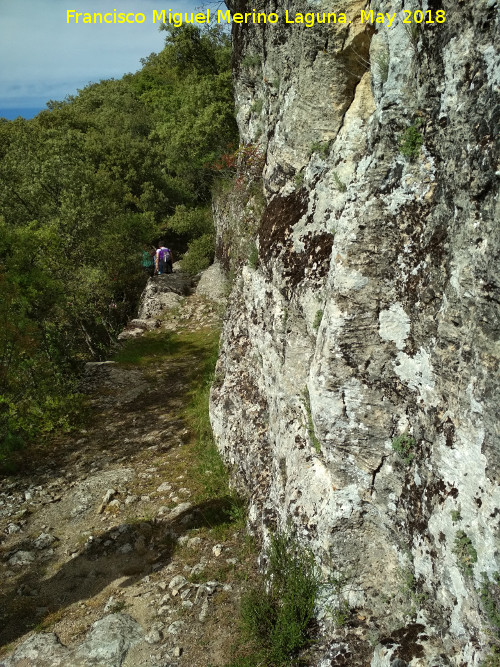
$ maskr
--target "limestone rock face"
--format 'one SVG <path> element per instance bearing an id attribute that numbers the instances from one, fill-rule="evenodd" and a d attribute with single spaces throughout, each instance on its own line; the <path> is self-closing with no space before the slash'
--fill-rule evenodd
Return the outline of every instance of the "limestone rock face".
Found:
<path id="1" fill-rule="evenodd" d="M 321 2 L 310 4 L 261 2 L 258 10 L 280 14 L 277 25 L 234 25 L 236 102 L 242 143 L 258 145 L 265 157 L 262 185 L 267 205 L 261 218 L 253 221 L 259 261 L 237 270 L 224 329 L 222 348 L 211 398 L 211 419 L 220 451 L 233 470 L 236 484 L 250 497 L 250 524 L 264 536 L 291 520 L 299 538 L 310 546 L 325 573 L 341 575 L 346 584 L 317 605 L 324 632 L 332 632 L 327 611 L 344 599 L 366 619 L 356 636 L 371 657 L 363 663 L 351 646 L 351 664 L 478 665 L 487 651 L 489 624 L 479 599 L 482 583 L 499 571 L 500 465 L 498 419 L 500 208 L 498 198 L 498 123 L 500 64 L 498 57 L 499 9 L 497 1 L 424 3 L 423 10 L 446 10 L 446 22 L 405 27 L 401 2 L 343 0 L 336 5 L 353 23 L 307 26 L 284 24 L 284 13 L 333 11 Z M 235 195 L 232 205 L 216 205 L 219 260 L 232 269 L 229 228 L 238 228 L 241 246 L 241 220 L 250 215 L 248 200 Z M 398 14 L 391 27 L 360 22 L 360 9 Z M 241 0 L 230 3 L 232 11 L 250 11 Z"/>

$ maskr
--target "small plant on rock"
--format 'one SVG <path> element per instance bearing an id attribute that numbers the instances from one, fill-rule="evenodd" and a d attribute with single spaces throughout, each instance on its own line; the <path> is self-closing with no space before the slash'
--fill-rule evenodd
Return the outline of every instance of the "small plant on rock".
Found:
<path id="1" fill-rule="evenodd" d="M 412 23 L 405 25 L 405 31 L 407 35 L 412 49 L 415 53 L 417 50 L 418 43 L 420 36 L 420 29 L 419 24 L 412 22 Z"/>
<path id="2" fill-rule="evenodd" d="M 399 146 L 400 153 L 411 161 L 415 160 L 418 156 L 423 143 L 423 138 L 419 130 L 420 124 L 418 121 L 417 124 L 409 126 L 400 137 Z"/>
<path id="3" fill-rule="evenodd" d="M 321 310 L 317 310 L 313 324 L 313 328 L 316 330 L 318 329 L 321 323 L 323 316 L 323 310 L 319 309 Z"/>
<path id="4" fill-rule="evenodd" d="M 400 584 L 399 589 L 401 595 L 405 601 L 409 601 L 411 613 L 414 614 L 418 611 L 427 598 L 427 594 L 423 592 L 418 592 L 418 585 L 414 574 L 414 570 L 413 566 L 409 566 L 400 568 L 398 575 Z"/>
<path id="5" fill-rule="evenodd" d="M 403 461 L 405 463 L 409 466 L 415 457 L 415 439 L 407 433 L 404 433 L 399 436 L 393 439 L 392 444 L 393 449 Z"/>
<path id="6" fill-rule="evenodd" d="M 337 173 L 338 172 L 333 172 L 333 177 L 335 184 L 337 188 L 340 192 L 346 192 L 347 188 L 346 184 L 340 179 Z"/>
<path id="7" fill-rule="evenodd" d="M 470 539 L 464 531 L 461 530 L 456 532 L 453 550 L 452 550 L 456 557 L 459 568 L 465 576 L 470 577 L 473 573 L 473 564 L 477 562 L 477 552 Z"/>
<path id="8" fill-rule="evenodd" d="M 253 639 L 261 648 L 259 652 L 262 661 L 257 664 L 287 665 L 291 663 L 291 659 L 296 652 L 307 644 L 307 629 L 313 617 L 314 606 L 321 584 L 318 571 L 312 553 L 307 549 L 299 545 L 295 538 L 287 533 L 279 533 L 271 538 L 271 543 L 267 553 L 269 565 L 265 581 L 244 596 L 241 609 L 242 623 L 247 635 Z"/>
<path id="9" fill-rule="evenodd" d="M 384 83 L 387 81 L 389 72 L 390 58 L 388 49 L 384 47 L 374 58 L 374 62 L 377 74 L 381 82 Z"/>
<path id="10" fill-rule="evenodd" d="M 321 444 L 315 433 L 314 423 L 313 423 L 309 392 L 306 386 L 303 391 L 304 405 L 307 414 L 308 422 L 308 434 L 311 441 L 317 453 L 320 454 L 321 452 Z"/>
<path id="11" fill-rule="evenodd" d="M 500 572 L 494 572 L 491 580 L 484 571 L 482 574 L 482 583 L 479 592 L 482 605 L 485 614 L 491 629 L 496 638 L 500 640 Z"/>
<path id="12" fill-rule="evenodd" d="M 251 112 L 258 114 L 260 114 L 262 110 L 263 106 L 263 100 L 261 99 L 256 99 L 251 106 Z"/>
<path id="13" fill-rule="evenodd" d="M 314 142 L 311 146 L 309 150 L 309 154 L 312 155 L 316 153 L 320 154 L 323 158 L 327 156 L 330 146 L 330 142 L 318 141 L 319 142 Z"/>
<path id="14" fill-rule="evenodd" d="M 301 188 L 304 182 L 305 177 L 303 172 L 299 172 L 295 174 L 294 180 L 295 186 L 297 189 Z"/>
<path id="15" fill-rule="evenodd" d="M 255 67 L 261 64 L 262 61 L 260 56 L 256 54 L 251 55 L 249 54 L 245 56 L 244 56 L 242 60 L 241 61 L 241 66 L 244 68 L 250 68 Z"/>
<path id="16" fill-rule="evenodd" d="M 338 607 L 332 611 L 332 618 L 334 625 L 338 628 L 346 626 L 350 619 L 352 615 L 352 610 L 350 609 L 348 601 L 344 599 L 340 602 Z"/>
<path id="17" fill-rule="evenodd" d="M 252 243 L 250 249 L 248 259 L 248 263 L 251 268 L 256 269 L 258 265 L 258 259 L 259 259 L 257 247 L 255 243 Z"/>

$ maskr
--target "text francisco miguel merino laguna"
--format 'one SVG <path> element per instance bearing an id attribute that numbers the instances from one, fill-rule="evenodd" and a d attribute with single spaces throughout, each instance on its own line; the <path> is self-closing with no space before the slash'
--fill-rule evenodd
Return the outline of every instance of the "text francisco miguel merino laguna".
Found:
<path id="1" fill-rule="evenodd" d="M 284 17 L 274 13 L 266 13 L 253 11 L 242 13 L 232 13 L 228 10 L 217 10 L 217 23 L 228 23 L 247 24 L 266 23 L 275 24 L 279 21 L 291 24 L 295 23 L 304 24 L 309 28 L 316 23 L 340 23 L 346 24 L 352 22 L 345 13 L 323 12 L 314 13 L 310 12 L 304 14 L 299 12 L 292 16 L 286 10 Z M 147 20 L 144 13 L 129 13 L 119 12 L 115 9 L 111 12 L 104 13 L 96 12 L 92 13 L 67 10 L 67 23 L 73 23 L 94 24 L 99 23 L 112 24 L 143 23 Z M 168 23 L 178 27 L 185 23 L 191 23 L 206 24 L 210 22 L 210 11 L 207 7 L 205 11 L 197 13 L 190 12 L 178 13 L 171 10 L 153 10 L 152 17 L 153 23 Z M 361 10 L 360 15 L 361 23 L 374 23 L 383 24 L 390 28 L 396 18 L 398 13 L 376 13 L 372 10 L 368 11 Z M 428 20 L 424 20 L 424 12 L 419 11 L 414 13 L 422 16 L 415 19 L 416 22 L 434 23 L 433 16 Z M 445 21 L 444 17 L 436 16 L 436 22 L 441 23 Z M 411 22 L 411 16 L 407 16 L 403 22 Z M 435 14 L 445 14 L 444 10 Z M 403 12 L 409 15 L 410 11 Z M 430 10 L 425 14 L 431 14 Z"/>

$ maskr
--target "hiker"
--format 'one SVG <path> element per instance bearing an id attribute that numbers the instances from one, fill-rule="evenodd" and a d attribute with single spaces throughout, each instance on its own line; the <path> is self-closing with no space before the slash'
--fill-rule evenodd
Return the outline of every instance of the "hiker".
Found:
<path id="1" fill-rule="evenodd" d="M 154 246 L 148 247 L 146 244 L 143 248 L 142 262 L 141 263 L 144 271 L 149 277 L 153 276 L 155 267 L 155 256 L 156 250 Z"/>
<path id="2" fill-rule="evenodd" d="M 156 252 L 155 262 L 156 272 L 158 275 L 162 275 L 164 273 L 172 273 L 173 269 L 172 265 L 173 261 L 171 250 L 166 247 L 162 245 L 158 245 L 158 248 Z"/>

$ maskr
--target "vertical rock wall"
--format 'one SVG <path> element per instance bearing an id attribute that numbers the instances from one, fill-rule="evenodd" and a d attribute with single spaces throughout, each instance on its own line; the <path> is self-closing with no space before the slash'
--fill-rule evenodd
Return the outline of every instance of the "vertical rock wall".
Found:
<path id="1" fill-rule="evenodd" d="M 481 585 L 499 571 L 500 464 L 498 418 L 499 305 L 500 301 L 498 172 L 499 8 L 497 0 L 426 0 L 422 3 L 340 0 L 334 9 L 321 2 L 309 4 L 268 0 L 254 9 L 280 14 L 278 25 L 233 25 L 236 97 L 242 143 L 259 144 L 267 157 L 262 182 L 268 206 L 255 225 L 259 260 L 256 269 L 248 263 L 237 273 L 223 334 L 223 343 L 211 403 L 212 421 L 219 448 L 233 470 L 235 482 L 250 497 L 250 524 L 264 536 L 291 521 L 300 539 L 311 546 L 322 569 L 344 582 L 317 607 L 324 635 L 330 638 L 323 665 L 342 643 L 353 664 L 388 665 L 397 658 L 411 665 L 479 665 L 488 648 L 490 626 L 479 599 Z M 219 206 L 219 255 L 231 266 L 230 228 L 242 233 L 241 220 L 249 216 L 248 201 L 235 197 L 232 205 Z M 309 26 L 284 24 L 284 11 L 344 12 L 353 23 Z M 405 27 L 401 9 L 446 10 L 446 23 Z M 356 612 L 359 628 L 335 633 L 329 612 L 345 599 Z M 360 24 L 360 10 L 399 14 L 392 26 Z M 406 457 L 393 450 L 394 438 L 406 434 Z M 248 11 L 242 0 L 234 1 L 231 11 Z"/>

